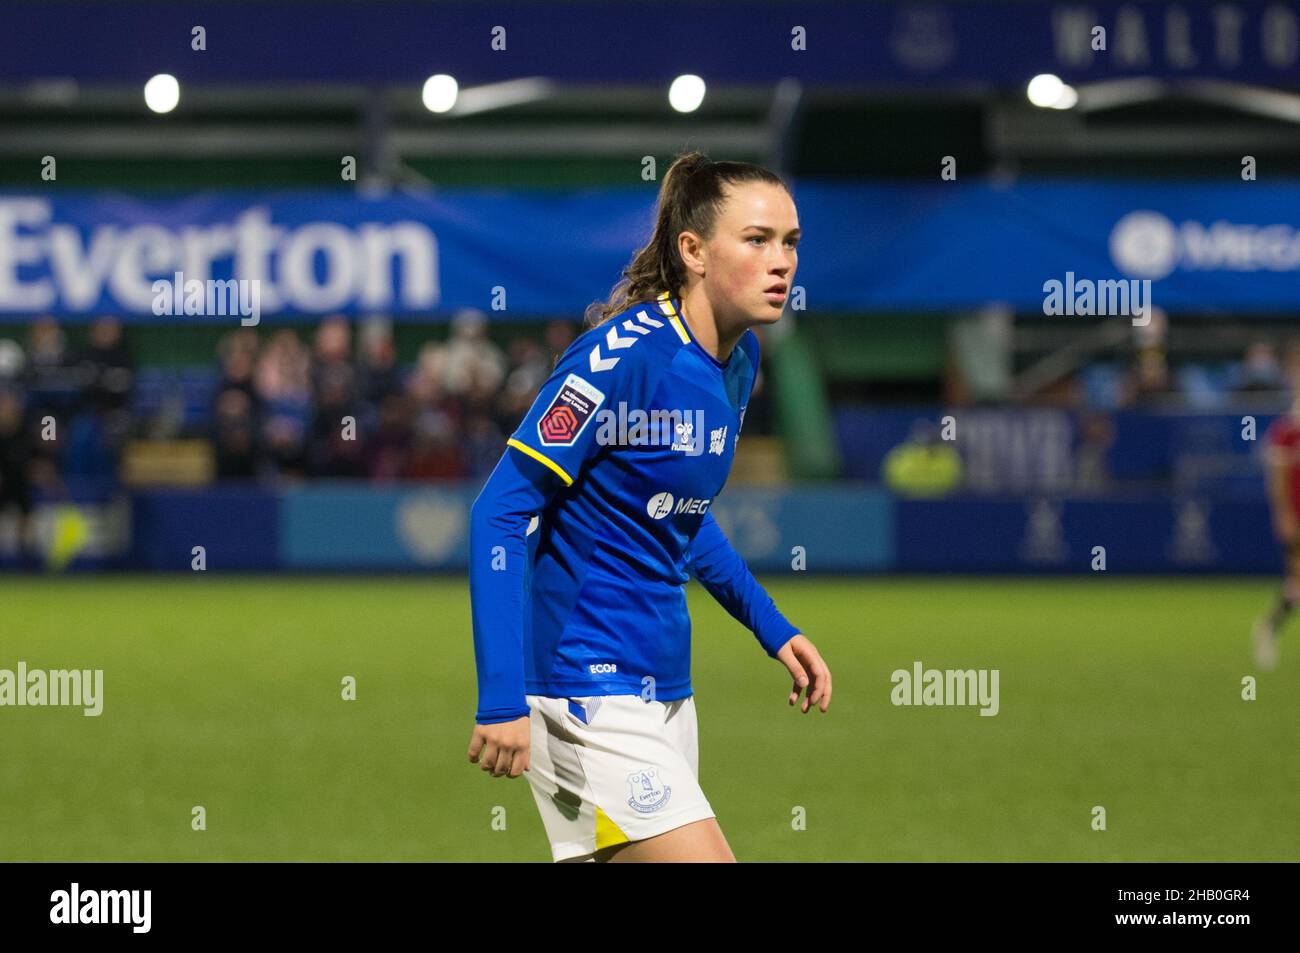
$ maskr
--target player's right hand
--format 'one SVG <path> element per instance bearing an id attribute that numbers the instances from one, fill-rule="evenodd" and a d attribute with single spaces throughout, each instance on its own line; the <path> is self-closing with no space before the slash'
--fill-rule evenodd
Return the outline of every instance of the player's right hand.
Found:
<path id="1" fill-rule="evenodd" d="M 788 700 L 791 706 L 795 705 L 801 693 L 805 693 L 800 709 L 804 715 L 820 704 L 820 709 L 824 714 L 828 709 L 832 691 L 830 670 L 813 643 L 801 634 L 795 634 L 778 652 L 776 658 L 786 666 L 794 682 Z"/>
<path id="2" fill-rule="evenodd" d="M 494 777 L 508 776 L 513 778 L 529 770 L 531 728 L 529 716 L 522 716 L 514 720 L 497 724 L 475 725 L 468 751 L 469 761 L 473 763 L 481 763 L 481 769 L 490 773 Z"/>
<path id="3" fill-rule="evenodd" d="M 1282 545 L 1289 550 L 1294 548 L 1300 540 L 1300 528 L 1294 515 L 1283 512 L 1275 522 L 1275 532 Z"/>

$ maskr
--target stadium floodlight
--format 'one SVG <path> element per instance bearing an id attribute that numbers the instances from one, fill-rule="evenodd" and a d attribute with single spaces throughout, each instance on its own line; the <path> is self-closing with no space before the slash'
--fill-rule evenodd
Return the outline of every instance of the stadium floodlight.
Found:
<path id="1" fill-rule="evenodd" d="M 178 81 L 173 75 L 163 73 L 155 75 L 146 82 L 144 88 L 144 97 L 147 108 L 156 113 L 168 113 L 175 109 L 179 102 L 180 90 Z"/>
<path id="2" fill-rule="evenodd" d="M 1055 102 L 1051 104 L 1051 108 L 1063 110 L 1067 110 L 1073 108 L 1078 102 L 1079 97 L 1077 91 L 1068 84 L 1064 84 L 1060 94 Z"/>
<path id="3" fill-rule="evenodd" d="M 1053 74 L 1039 74 L 1031 79 L 1026 90 L 1029 101 L 1034 105 L 1042 108 L 1069 109 L 1074 107 L 1078 101 L 1077 91 Z"/>
<path id="4" fill-rule="evenodd" d="M 668 96 L 671 107 L 679 112 L 685 113 L 692 112 L 699 108 L 704 98 L 706 89 L 705 83 L 701 77 L 691 74 L 684 74 L 676 78 L 671 84 Z"/>
<path id="5" fill-rule="evenodd" d="M 450 111 L 456 103 L 459 89 L 456 79 L 448 74 L 436 74 L 428 78 L 425 82 L 422 89 L 422 102 L 429 111 L 437 113 L 444 113 Z"/>
<path id="6" fill-rule="evenodd" d="M 458 90 L 453 111 L 456 116 L 465 116 L 547 99 L 553 95 L 555 84 L 546 78 L 532 77 L 480 85 Z"/>

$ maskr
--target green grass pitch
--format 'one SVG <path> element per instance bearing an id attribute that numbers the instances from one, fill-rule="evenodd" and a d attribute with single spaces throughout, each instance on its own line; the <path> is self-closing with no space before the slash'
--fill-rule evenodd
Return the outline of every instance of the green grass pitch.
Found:
<path id="1" fill-rule="evenodd" d="M 771 579 L 769 591 L 826 656 L 836 679 L 831 711 L 800 714 L 786 705 L 788 678 L 748 634 L 692 583 L 693 674 L 700 725 L 701 782 L 740 861 L 900 860 L 1289 861 L 1299 860 L 1300 621 L 1284 639 L 1281 666 L 1272 674 L 1255 673 L 1249 654 L 1249 625 L 1277 590 L 1271 580 L 1125 579 L 1093 577 L 1068 580 L 960 579 Z M 103 668 L 105 707 L 98 719 L 69 708 L 0 708 L 0 861 L 420 860 L 550 861 L 546 840 L 526 780 L 491 779 L 465 759 L 476 698 L 466 582 L 448 577 L 10 579 L 0 581 L 0 668 Z M 893 706 L 891 673 L 918 660 L 928 668 L 999 669 L 1000 712 L 983 718 L 975 708 Z M 1242 678 L 1258 674 L 1258 700 L 1242 700 Z M 357 701 L 341 700 L 341 679 L 357 678 Z M 206 808 L 207 830 L 190 829 L 195 804 Z M 1092 829 L 1093 806 L 1106 808 L 1106 831 Z M 505 831 L 492 826 L 497 807 L 505 808 Z M 806 829 L 791 824 L 801 807 Z"/>

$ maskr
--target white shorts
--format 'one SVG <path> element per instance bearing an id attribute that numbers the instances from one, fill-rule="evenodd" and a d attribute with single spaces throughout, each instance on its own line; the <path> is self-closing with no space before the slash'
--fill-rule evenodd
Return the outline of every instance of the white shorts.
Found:
<path id="1" fill-rule="evenodd" d="M 698 783 L 698 747 L 696 713 L 693 696 L 667 702 L 643 701 L 640 695 L 611 695 L 569 699 L 526 695 L 531 711 L 531 749 L 528 776 L 556 861 L 585 857 L 606 846 L 645 839 L 693 822 L 715 816 Z"/>

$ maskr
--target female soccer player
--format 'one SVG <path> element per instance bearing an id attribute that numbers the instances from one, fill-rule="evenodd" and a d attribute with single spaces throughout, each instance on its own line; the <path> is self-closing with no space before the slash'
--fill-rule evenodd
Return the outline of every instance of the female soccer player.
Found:
<path id="1" fill-rule="evenodd" d="M 1254 629 L 1255 663 L 1263 670 L 1272 670 L 1277 663 L 1279 634 L 1283 625 L 1300 598 L 1300 340 L 1289 345 L 1287 367 L 1295 400 L 1290 412 L 1276 418 L 1266 434 L 1268 494 L 1275 532 L 1285 552 L 1285 576 L 1278 600 L 1269 614 L 1256 622 Z"/>
<path id="2" fill-rule="evenodd" d="M 694 152 L 676 158 L 662 182 L 653 237 L 634 257 L 608 301 L 588 308 L 589 329 L 565 351 L 472 507 L 470 581 L 479 699 L 468 759 L 496 777 L 527 774 L 556 860 L 735 861 L 698 780 L 697 726 L 690 677 L 690 626 L 684 589 L 689 572 L 787 668 L 794 681 L 788 703 L 828 711 L 832 675 L 816 649 L 777 609 L 716 524 L 709 508 L 726 481 L 760 359 L 755 327 L 779 320 L 796 270 L 799 230 L 792 196 L 778 175 L 749 163 L 712 161 Z"/>

